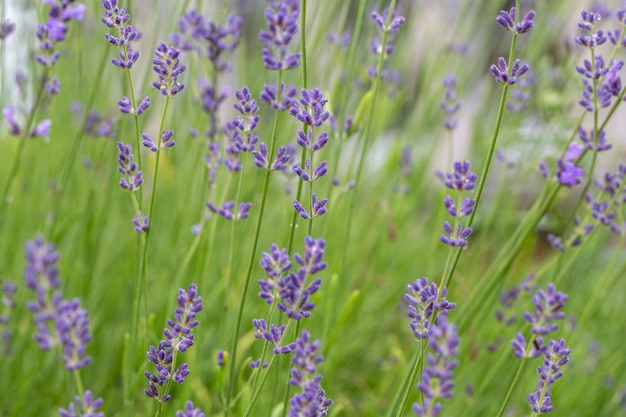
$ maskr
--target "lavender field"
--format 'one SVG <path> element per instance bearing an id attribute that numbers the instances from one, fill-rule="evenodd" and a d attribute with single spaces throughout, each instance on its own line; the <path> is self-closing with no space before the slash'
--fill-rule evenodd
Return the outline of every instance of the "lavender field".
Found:
<path id="1" fill-rule="evenodd" d="M 626 319 L 626 88 L 621 82 L 626 51 L 626 5 L 620 1 L 590 2 L 543 1 L 305 0 L 0 0 L 0 283 L 0 416 L 100 417 L 105 416 L 247 417 L 352 416 L 626 416 Z"/>

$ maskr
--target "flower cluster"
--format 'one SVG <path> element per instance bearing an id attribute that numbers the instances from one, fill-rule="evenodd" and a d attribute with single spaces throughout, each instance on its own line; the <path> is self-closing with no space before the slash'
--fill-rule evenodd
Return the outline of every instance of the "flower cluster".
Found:
<path id="1" fill-rule="evenodd" d="M 1 22 L 0 23 L 0 41 L 3 41 L 10 35 L 14 32 L 16 26 L 15 23 L 14 23 L 9 20 L 5 20 Z"/>
<path id="2" fill-rule="evenodd" d="M 82 368 L 91 362 L 91 357 L 84 357 L 86 344 L 91 340 L 89 333 L 89 324 L 87 310 L 82 309 L 79 299 L 63 300 L 61 291 L 56 288 L 60 288 L 59 272 L 57 264 L 60 255 L 51 243 L 46 243 L 42 236 L 37 236 L 35 240 L 26 242 L 25 258 L 27 262 L 24 273 L 26 285 L 35 292 L 36 300 L 28 303 L 28 307 L 34 314 L 34 318 L 37 328 L 35 339 L 42 350 L 49 350 L 59 345 L 63 351 L 63 358 L 66 368 L 71 371 L 77 370 Z"/>
<path id="3" fill-rule="evenodd" d="M 249 217 L 249 212 L 251 207 L 251 203 L 240 203 L 238 207 L 236 212 L 233 210 L 235 206 L 235 201 L 227 201 L 223 203 L 222 207 L 218 207 L 213 203 L 209 201 L 206 204 L 210 211 L 223 217 L 228 220 L 235 220 L 244 219 Z"/>
<path id="4" fill-rule="evenodd" d="M 17 288 L 11 281 L 5 281 L 0 288 L 0 327 L 1 331 L 0 338 L 0 345 L 4 354 L 9 354 L 11 351 L 11 341 L 13 334 L 8 325 L 9 323 L 11 312 L 17 306 L 14 298 Z M 0 279 L 0 283 L 2 283 L 2 279 Z"/>
<path id="5" fill-rule="evenodd" d="M 423 277 L 406 286 L 408 292 L 404 294 L 404 299 L 408 304 L 407 315 L 411 319 L 410 326 L 416 339 L 428 339 L 432 331 L 431 321 L 434 314 L 438 311 L 442 313 L 455 308 L 456 304 L 446 300 L 447 288 L 444 287 L 440 294 L 436 283 L 429 283 L 428 279 Z"/>
<path id="6" fill-rule="evenodd" d="M 325 397 L 325 392 L 321 387 L 321 382 L 322 376 L 316 373 L 316 366 L 323 361 L 323 357 L 319 354 L 320 344 L 319 340 L 311 341 L 309 332 L 305 330 L 294 344 L 293 355 L 291 361 L 294 366 L 291 369 L 291 376 L 289 380 L 289 384 L 300 388 L 301 392 L 296 393 L 289 401 L 290 407 L 288 414 L 289 417 L 307 416 L 325 416 L 333 401 Z"/>
<path id="7" fill-rule="evenodd" d="M 19 122 L 16 117 L 16 106 L 8 105 L 3 110 L 4 120 L 4 124 L 8 126 L 10 134 L 14 136 L 18 136 L 22 133 L 22 129 Z M 50 130 L 52 123 L 50 119 L 44 119 L 38 124 L 34 127 L 28 135 L 28 137 L 32 138 L 39 137 L 46 139 L 49 135 Z"/>
<path id="8" fill-rule="evenodd" d="M 265 67 L 271 70 L 285 70 L 294 68 L 299 66 L 300 53 L 289 53 L 288 48 L 296 34 L 298 29 L 299 7 L 299 2 L 294 0 L 283 0 L 285 1 L 271 2 L 265 11 L 265 16 L 267 23 L 267 30 L 260 31 L 259 38 L 263 46 L 261 53 Z"/>
<path id="9" fill-rule="evenodd" d="M 124 177 L 120 179 L 119 183 L 121 187 L 131 192 L 131 193 L 139 189 L 143 183 L 143 173 L 138 168 L 137 163 L 133 161 L 134 157 L 131 145 L 124 144 L 123 142 L 118 142 L 118 170 Z M 135 226 L 135 230 L 139 233 L 146 232 L 149 227 L 149 221 L 148 216 L 145 216 L 137 207 L 134 220 L 133 218 L 133 223 Z"/>
<path id="10" fill-rule="evenodd" d="M 187 68 L 180 63 L 181 50 L 169 46 L 163 42 L 158 45 L 154 52 L 155 57 L 152 62 L 153 64 L 153 70 L 158 76 L 158 81 L 153 81 L 151 84 L 165 96 L 173 96 L 184 89 L 184 84 L 178 82 L 178 78 Z"/>
<path id="11" fill-rule="evenodd" d="M 329 139 L 328 132 L 323 132 L 317 136 L 314 135 L 314 128 L 319 127 L 330 117 L 330 113 L 323 108 L 328 101 L 324 96 L 319 89 L 307 90 L 302 88 L 300 101 L 293 101 L 290 110 L 290 114 L 296 118 L 306 126 L 306 132 L 299 129 L 296 142 L 307 154 L 304 168 L 297 164 L 293 166 L 293 170 L 302 181 L 312 183 L 324 175 L 328 172 L 327 162 L 323 161 L 314 168 L 312 160 L 315 153 L 319 151 L 325 146 Z M 327 199 L 318 200 L 316 194 L 312 192 L 309 212 L 299 200 L 293 200 L 293 206 L 297 213 L 305 220 L 312 219 L 326 213 L 327 209 L 326 207 Z"/>
<path id="12" fill-rule="evenodd" d="M 542 355 L 544 356 L 543 366 L 537 368 L 540 378 L 537 389 L 527 397 L 532 409 L 536 413 L 545 413 L 552 410 L 552 406 L 549 388 L 552 383 L 562 375 L 560 368 L 568 361 L 569 349 L 565 347 L 565 343 L 562 339 L 558 341 L 551 340 L 545 345 L 544 336 L 557 330 L 559 326 L 553 321 L 564 318 L 563 308 L 568 298 L 566 294 L 556 290 L 555 286 L 551 282 L 545 290 L 539 289 L 532 297 L 534 308 L 532 312 L 524 312 L 523 319 L 530 324 L 532 336 L 528 342 L 522 333 L 518 333 L 511 343 L 515 356 L 519 358 L 536 358 Z"/>
<path id="13" fill-rule="evenodd" d="M 565 346 L 565 341 L 561 339 L 557 341 L 551 339 L 548 346 L 543 349 L 544 357 L 543 366 L 537 367 L 537 371 L 540 377 L 537 389 L 528 395 L 528 401 L 534 413 L 546 413 L 552 411 L 553 408 L 550 393 L 550 386 L 559 378 L 563 375 L 561 369 L 569 360 L 570 349 Z"/>
<path id="14" fill-rule="evenodd" d="M 444 100 L 440 101 L 440 106 L 446 115 L 446 119 L 444 121 L 444 127 L 449 130 L 454 130 L 457 126 L 457 120 L 453 117 L 457 113 L 461 106 L 457 99 L 455 91 L 456 83 L 457 82 L 456 77 L 451 73 L 449 73 L 443 78 L 442 83 L 445 88 Z"/>
<path id="15" fill-rule="evenodd" d="M 260 288 L 259 297 L 263 299 L 269 304 L 273 303 L 278 297 L 278 309 L 296 321 L 309 316 L 316 305 L 310 301 L 310 297 L 318 290 L 321 284 L 321 278 L 315 278 L 305 289 L 305 284 L 308 277 L 326 269 L 327 263 L 323 261 L 324 251 L 326 243 L 322 238 L 317 239 L 307 236 L 304 242 L 304 251 L 303 255 L 296 253 L 293 257 L 294 261 L 300 266 L 297 271 L 287 272 L 291 269 L 292 264 L 285 248 L 281 250 L 273 243 L 270 253 L 263 252 L 260 263 L 265 271 L 267 279 L 262 279 L 258 281 Z"/>
<path id="16" fill-rule="evenodd" d="M 606 42 L 608 38 L 606 34 L 601 30 L 595 30 L 597 22 L 601 20 L 601 15 L 598 13 L 590 11 L 581 11 L 581 17 L 582 21 L 578 23 L 578 27 L 584 31 L 584 34 L 575 38 L 575 42 L 587 48 L 592 49 Z"/>
<path id="17" fill-rule="evenodd" d="M 205 417 L 204 413 L 198 408 L 194 408 L 194 404 L 190 401 L 186 401 L 184 410 L 180 410 L 176 412 L 176 417 Z"/>
<path id="18" fill-rule="evenodd" d="M 490 69 L 497 83 L 505 85 L 512 85 L 516 83 L 521 76 L 528 72 L 529 68 L 528 64 L 522 62 L 518 59 L 512 60 L 510 67 L 504 57 L 499 57 L 496 64 L 492 65 Z M 535 11 L 528 12 L 520 21 L 516 8 L 512 7 L 509 11 L 501 10 L 496 18 L 496 23 L 504 29 L 514 33 L 516 36 L 530 32 L 534 26 Z"/>
<path id="19" fill-rule="evenodd" d="M 228 143 L 225 150 L 228 155 L 234 157 L 244 153 L 254 151 L 259 138 L 254 132 L 260 119 L 258 115 L 259 108 L 255 99 L 253 99 L 248 87 L 244 86 L 241 90 L 235 92 L 235 97 L 237 101 L 234 106 L 240 115 L 236 116 L 233 120 L 226 123 L 223 130 L 228 140 Z M 227 165 L 231 171 L 239 171 L 241 168 L 241 161 L 230 157 L 230 161 Z"/>
<path id="20" fill-rule="evenodd" d="M 440 412 L 442 405 L 436 401 L 441 398 L 451 398 L 454 385 L 452 378 L 452 372 L 458 365 L 458 361 L 454 358 L 458 353 L 458 348 L 459 340 L 456 325 L 448 323 L 445 311 L 437 317 L 435 323 L 432 327 L 428 340 L 428 344 L 432 352 L 427 354 L 426 359 L 427 363 L 424 368 L 421 381 L 417 386 L 418 390 L 422 393 L 424 399 L 422 405 L 417 404 L 413 404 L 413 411 L 419 416 L 435 416 Z"/>
<path id="21" fill-rule="evenodd" d="M 213 67 L 216 72 L 224 72 L 230 69 L 224 58 L 225 53 L 234 51 L 240 42 L 241 34 L 241 28 L 243 24 L 242 18 L 238 16 L 229 16 L 226 23 L 221 25 L 211 20 L 194 10 L 189 10 L 178 22 L 178 33 L 172 34 L 170 36 L 172 43 L 175 47 L 184 51 L 194 50 L 200 56 L 206 56 L 211 62 Z"/>
<path id="22" fill-rule="evenodd" d="M 385 8 L 382 14 L 375 11 L 371 12 L 370 16 L 375 23 L 378 31 L 377 36 L 373 38 L 370 44 L 371 51 L 377 56 L 382 56 L 384 61 L 390 56 L 394 49 L 392 42 L 393 38 L 399 31 L 400 26 L 405 23 L 405 18 L 402 16 L 397 16 L 396 9 L 393 9 L 391 16 L 389 16 L 389 9 Z M 375 78 L 377 75 L 377 69 L 373 67 L 368 67 L 368 74 L 371 78 Z M 383 38 L 386 33 L 386 43 L 383 51 Z M 382 79 L 386 75 L 386 71 L 384 71 L 380 74 Z"/>
<path id="23" fill-rule="evenodd" d="M 475 200 L 470 198 L 465 197 L 461 200 L 456 202 L 449 194 L 444 199 L 444 205 L 447 211 L 455 220 L 454 225 L 452 225 L 446 220 L 443 225 L 444 233 L 439 237 L 442 243 L 455 247 L 463 247 L 467 245 L 467 238 L 472 234 L 472 227 L 463 228 L 459 219 L 469 215 L 474 211 Z M 470 191 L 474 189 L 475 183 L 478 177 L 470 170 L 471 166 L 470 161 L 457 161 L 452 164 L 453 171 L 441 176 L 447 188 L 458 191 L 460 196 L 463 191 Z"/>
<path id="24" fill-rule="evenodd" d="M 192 332 L 194 327 L 198 325 L 196 318 L 197 313 L 203 309 L 202 298 L 197 295 L 197 288 L 196 284 L 190 284 L 187 291 L 179 289 L 177 298 L 178 306 L 174 312 L 174 320 L 170 319 L 166 321 L 167 326 L 164 330 L 165 339 L 160 342 L 158 347 L 150 346 L 147 357 L 155 366 L 156 373 L 143 372 L 148 381 L 149 388 L 144 391 L 147 396 L 161 402 L 167 402 L 171 397 L 168 391 L 169 381 L 173 381 L 177 383 L 183 383 L 189 372 L 187 364 L 183 363 L 175 369 L 177 352 L 183 352 L 193 345 L 194 336 Z"/>
<path id="25" fill-rule="evenodd" d="M 626 230 L 626 223 L 620 223 L 616 208 L 626 203 L 626 165 L 620 163 L 615 173 L 609 172 L 605 173 L 601 180 L 594 181 L 594 184 L 600 191 L 598 195 L 594 197 L 591 193 L 586 193 L 584 199 L 588 212 L 583 220 L 577 215 L 574 219 L 573 229 L 567 239 L 562 239 L 550 232 L 547 237 L 551 245 L 560 251 L 564 251 L 569 247 L 579 246 L 582 242 L 583 237 L 591 234 L 597 224 L 608 227 L 614 233 L 620 235 Z"/>
<path id="26" fill-rule="evenodd" d="M 111 62 L 116 66 L 123 70 L 130 70 L 139 58 L 140 53 L 131 47 L 132 42 L 137 40 L 141 37 L 141 33 L 128 23 L 131 17 L 124 8 L 118 7 L 118 0 L 102 0 L 102 5 L 104 9 L 104 17 L 100 20 L 109 28 L 115 30 L 115 35 L 105 34 L 106 40 L 112 45 L 116 47 L 121 48 L 118 54 L 118 58 L 113 58 Z"/>
<path id="27" fill-rule="evenodd" d="M 504 29 L 510 31 L 514 33 L 521 34 L 528 32 L 534 27 L 534 20 L 535 12 L 531 10 L 523 17 L 521 21 L 516 21 L 516 8 L 512 7 L 508 13 L 506 10 L 501 10 L 498 17 L 496 17 L 496 22 Z"/>
<path id="28" fill-rule="evenodd" d="M 68 409 L 58 409 L 60 417 L 78 417 L 82 416 L 97 417 L 104 417 L 104 412 L 98 411 L 96 410 L 103 405 L 104 401 L 102 398 L 94 399 L 91 391 L 86 390 L 82 398 L 79 396 L 75 396 L 75 401 L 70 403 Z"/>
<path id="29" fill-rule="evenodd" d="M 60 56 L 60 52 L 56 48 L 56 44 L 65 40 L 68 29 L 67 24 L 73 20 L 81 21 L 84 17 L 86 6 L 80 3 L 72 5 L 73 0 L 69 1 L 50 0 L 46 2 L 51 6 L 48 12 L 48 20 L 44 23 L 38 24 L 36 35 L 40 43 L 41 54 L 35 55 L 35 60 L 45 67 L 53 67 Z"/>

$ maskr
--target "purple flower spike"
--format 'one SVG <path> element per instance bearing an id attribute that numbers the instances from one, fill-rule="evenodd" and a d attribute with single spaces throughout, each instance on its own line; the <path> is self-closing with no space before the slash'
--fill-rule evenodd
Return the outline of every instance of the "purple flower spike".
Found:
<path id="1" fill-rule="evenodd" d="M 458 365 L 458 361 L 454 358 L 458 353 L 458 348 L 459 340 L 456 328 L 453 324 L 449 324 L 446 317 L 446 311 L 438 316 L 436 322 L 433 326 L 430 334 L 428 338 L 428 344 L 433 353 L 428 353 L 426 356 L 427 363 L 422 374 L 421 382 L 417 385 L 417 389 L 422 393 L 424 400 L 421 406 L 417 403 L 413 404 L 413 410 L 419 416 L 434 416 L 441 410 L 441 404 L 436 402 L 438 399 L 451 397 L 454 384 L 452 379 L 453 371 Z"/>
<path id="2" fill-rule="evenodd" d="M 8 106 L 3 109 L 4 120 L 4 124 L 9 127 L 9 133 L 14 136 L 18 136 L 20 134 L 21 130 L 18 123 L 15 118 L 15 107 L 11 106 Z"/>
<path id="3" fill-rule="evenodd" d="M 526 14 L 520 22 L 515 23 L 516 13 L 516 8 L 512 7 L 508 13 L 506 10 L 501 10 L 498 17 L 496 17 L 496 22 L 504 29 L 515 33 L 522 34 L 530 31 L 534 26 L 534 20 L 535 12 L 531 11 Z"/>
<path id="4" fill-rule="evenodd" d="M 573 163 L 568 161 L 564 161 L 560 159 L 557 162 L 556 176 L 559 183 L 569 188 L 570 188 L 580 183 L 584 173 L 583 169 L 577 166 Z"/>
<path id="5" fill-rule="evenodd" d="M 122 142 L 118 142 L 118 171 L 126 177 L 121 178 L 119 183 L 121 187 L 131 192 L 137 190 L 143 183 L 143 176 L 142 172 L 138 170 L 138 166 L 134 161 L 133 163 L 134 156 L 132 152 L 132 146 L 125 144 Z"/>
<path id="6" fill-rule="evenodd" d="M 444 232 L 445 234 L 440 235 L 440 241 L 445 244 L 455 247 L 463 247 L 467 245 L 467 238 L 472 234 L 473 229 L 470 227 L 464 229 L 460 223 L 456 225 L 456 228 L 453 228 L 448 221 L 445 221 L 443 225 Z"/>
<path id="7" fill-rule="evenodd" d="M 564 318 L 565 314 L 561 311 L 568 298 L 567 295 L 556 290 L 554 284 L 549 284 L 545 291 L 540 289 L 533 297 L 533 302 L 535 306 L 533 313 L 525 312 L 523 316 L 526 321 L 532 325 L 532 334 L 544 335 L 554 331 L 559 327 L 551 321 Z"/>
<path id="8" fill-rule="evenodd" d="M 390 34 L 397 34 L 401 25 L 405 23 L 405 18 L 402 16 L 396 16 L 396 10 L 392 13 L 391 20 L 388 27 L 386 24 L 388 17 L 389 11 L 386 7 L 382 15 L 375 11 L 372 12 L 370 16 L 374 20 L 378 27 L 381 32 L 387 32 Z"/>
<path id="9" fill-rule="evenodd" d="M 260 31 L 259 38 L 263 46 L 261 53 L 263 58 L 264 64 L 269 70 L 286 70 L 299 66 L 300 53 L 288 53 L 287 48 L 296 34 L 299 12 L 299 4 L 288 1 L 281 1 L 270 5 L 265 11 L 265 15 L 268 31 Z"/>
<path id="10" fill-rule="evenodd" d="M 445 174 L 445 186 L 448 188 L 460 191 L 473 189 L 476 181 L 478 178 L 476 174 L 470 171 L 471 165 L 469 161 L 457 161 L 452 164 L 453 172 Z"/>
<path id="11" fill-rule="evenodd" d="M 184 410 L 180 410 L 176 412 L 176 417 L 205 417 L 205 414 L 198 408 L 194 408 L 194 404 L 190 401 L 185 402 L 185 408 Z"/>
<path id="12" fill-rule="evenodd" d="M 0 23 L 0 41 L 2 41 L 7 38 L 10 34 L 14 32 L 16 26 L 15 23 L 14 23 L 9 20 L 5 20 L 1 22 Z"/>
<path id="13" fill-rule="evenodd" d="M 268 329 L 268 327 L 265 319 L 253 319 L 252 322 L 256 330 L 253 337 L 260 339 L 265 339 L 269 343 L 274 346 L 273 353 L 276 354 L 286 354 L 291 352 L 293 348 L 293 343 L 286 346 L 280 346 L 285 331 L 287 326 L 284 325 L 277 327 L 272 323 Z"/>
<path id="14" fill-rule="evenodd" d="M 193 329 L 199 324 L 195 316 L 203 309 L 201 297 L 197 295 L 197 288 L 196 284 L 190 284 L 187 291 L 179 289 L 177 298 L 178 306 L 174 312 L 174 320 L 167 319 L 167 326 L 164 330 L 165 339 L 160 342 L 158 347 L 150 346 L 147 354 L 148 360 L 155 365 L 156 370 L 155 375 L 144 371 L 144 375 L 148 380 L 148 388 L 143 391 L 150 398 L 154 398 L 161 403 L 166 402 L 172 397 L 163 387 L 169 386 L 169 382 L 183 383 L 190 372 L 187 363 L 182 363 L 173 373 L 174 361 L 174 351 L 183 352 L 193 345 Z"/>
<path id="15" fill-rule="evenodd" d="M 408 304 L 407 316 L 411 318 L 410 326 L 413 331 L 414 335 L 417 339 L 426 339 L 430 336 L 431 328 L 430 318 L 435 310 L 444 311 L 455 308 L 455 304 L 448 301 L 445 297 L 448 290 L 444 288 L 439 299 L 439 293 L 437 285 L 429 282 L 427 278 L 423 277 L 406 286 L 408 292 L 404 294 L 404 299 Z"/>
<path id="16" fill-rule="evenodd" d="M 251 203 L 240 203 L 236 212 L 236 214 L 233 210 L 235 206 L 235 201 L 227 201 L 223 203 L 221 208 L 217 206 L 211 202 L 207 202 L 206 204 L 210 211 L 219 215 L 223 217 L 228 220 L 235 220 L 244 219 L 249 217 L 249 212 L 251 207 Z"/>
<path id="17" fill-rule="evenodd" d="M 147 215 L 142 215 L 144 214 L 141 211 L 137 212 L 135 217 L 132 222 L 135 227 L 135 231 L 139 233 L 144 233 L 148 231 L 149 227 L 149 219 Z"/>
<path id="18" fill-rule="evenodd" d="M 542 390 L 543 389 L 539 388 L 532 393 L 528 395 L 528 400 L 534 413 L 547 413 L 552 411 L 553 407 L 551 401 L 551 397 L 547 393 L 542 397 Z"/>
<path id="19" fill-rule="evenodd" d="M 181 51 L 173 47 L 169 47 L 166 43 L 162 43 L 157 46 L 154 53 L 155 57 L 152 62 L 154 72 L 158 75 L 159 79 L 151 84 L 165 96 L 174 96 L 184 88 L 184 84 L 178 82 L 178 78 L 187 68 L 180 63 L 180 55 Z"/>
<path id="20" fill-rule="evenodd" d="M 280 92 L 278 92 L 275 85 L 264 85 L 263 89 L 260 95 L 260 99 L 276 110 L 283 111 L 290 109 L 293 105 L 297 105 L 297 101 L 295 97 L 297 96 L 297 88 L 290 86 L 286 87 L 284 83 L 281 83 Z"/>
<path id="21" fill-rule="evenodd" d="M 563 375 L 561 369 L 569 360 L 570 349 L 565 347 L 565 341 L 561 338 L 559 341 L 551 340 L 550 339 L 549 346 L 545 349 L 543 366 L 537 368 L 540 378 L 550 385 Z"/>
<path id="22" fill-rule="evenodd" d="M 294 344 L 293 350 L 294 352 L 291 360 L 294 366 L 291 369 L 291 376 L 289 380 L 289 384 L 300 388 L 301 392 L 296 393 L 289 401 L 290 405 L 289 416 L 323 416 L 327 415 L 328 407 L 332 404 L 332 400 L 325 398 L 325 392 L 321 387 L 322 376 L 316 373 L 317 365 L 323 361 L 323 357 L 319 355 L 320 345 L 319 340 L 311 342 L 309 332 L 304 330 L 301 335 Z"/>
<path id="23" fill-rule="evenodd" d="M 537 358 L 544 352 L 545 348 L 542 337 L 536 337 L 531 345 L 529 350 L 527 351 L 526 341 L 522 333 L 518 333 L 515 339 L 511 340 L 511 345 L 514 350 L 514 355 L 518 358 Z"/>
<path id="24" fill-rule="evenodd" d="M 91 417 L 103 417 L 105 416 L 104 412 L 98 411 L 96 410 L 103 405 L 104 402 L 102 398 L 94 399 L 91 391 L 87 390 L 84 394 L 83 398 L 76 396 L 75 401 L 70 403 L 68 409 L 60 409 L 58 410 L 60 417 L 76 417 L 80 416 Z"/>
<path id="25" fill-rule="evenodd" d="M 85 344 L 92 340 L 89 331 L 89 323 L 87 314 L 87 310 L 81 308 L 79 299 L 76 298 L 71 301 L 64 300 L 60 302 L 55 313 L 56 328 L 57 336 L 63 347 L 65 367 L 70 371 L 78 370 L 91 363 L 91 357 L 83 357 L 85 350 Z"/>
<path id="26" fill-rule="evenodd" d="M 302 89 L 301 93 L 301 97 L 299 101 L 294 101 L 291 103 L 290 114 L 306 125 L 318 127 L 330 117 L 330 113 L 324 110 L 324 105 L 329 101 L 324 96 L 318 88 L 311 90 Z"/>
<path id="27" fill-rule="evenodd" d="M 508 65 L 506 61 L 503 57 L 499 57 L 496 65 L 492 65 L 490 69 L 495 78 L 496 82 L 503 84 L 507 84 L 512 85 L 516 83 L 517 79 L 526 73 L 529 69 L 528 64 L 524 63 L 522 64 L 519 59 L 516 59 L 510 69 L 510 75 Z"/>
<path id="28" fill-rule="evenodd" d="M 52 124 L 51 120 L 47 119 L 46 119 L 42 121 L 29 133 L 29 137 L 33 138 L 38 137 L 40 137 L 44 139 L 47 139 L 49 135 L 51 126 Z"/>

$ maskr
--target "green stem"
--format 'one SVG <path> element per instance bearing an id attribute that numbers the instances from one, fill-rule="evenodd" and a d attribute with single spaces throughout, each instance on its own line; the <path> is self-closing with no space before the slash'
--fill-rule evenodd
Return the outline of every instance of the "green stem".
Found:
<path id="1" fill-rule="evenodd" d="M 508 390 L 504 400 L 496 416 L 497 417 L 501 417 L 504 413 L 509 402 L 513 392 L 522 375 L 526 365 L 527 359 L 525 356 L 521 360 L 516 373 L 512 382 Z M 529 344 L 533 342 L 529 342 Z"/>
<path id="2" fill-rule="evenodd" d="M 387 417 L 391 417 L 393 416 L 398 417 L 402 416 L 404 408 L 406 407 L 411 390 L 420 368 L 420 365 L 423 349 L 426 343 L 422 341 L 420 344 L 418 341 L 412 360 L 411 371 L 407 373 L 395 395 L 394 399 L 387 415 Z"/>

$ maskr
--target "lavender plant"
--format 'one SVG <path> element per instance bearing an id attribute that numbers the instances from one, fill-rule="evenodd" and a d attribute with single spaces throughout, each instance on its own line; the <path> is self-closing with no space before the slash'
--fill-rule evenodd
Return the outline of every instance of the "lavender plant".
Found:
<path id="1" fill-rule="evenodd" d="M 625 366 L 620 343 L 626 227 L 624 143 L 619 121 L 626 92 L 622 82 L 626 12 L 608 3 L 581 10 L 561 2 L 514 2 L 507 6 L 488 0 L 479 8 L 457 1 L 423 4 L 402 0 L 377 3 L 281 0 L 251 3 L 223 2 L 217 9 L 190 2 L 96 2 L 45 0 L 30 10 L 0 6 L 0 100 L 5 122 L 0 128 L 0 181 L 5 188 L 0 209 L 0 322 L 3 371 L 0 381 L 0 415 L 39 415 L 56 409 L 61 417 L 168 413 L 181 417 L 274 415 L 278 416 L 535 415 L 553 412 L 570 416 L 622 415 Z M 420 276 L 406 287 L 404 299 L 398 276 Z M 9 282 L 24 270 L 25 288 Z M 248 293 L 253 276 L 258 283 L 257 298 Z M 167 324 L 162 336 L 153 331 L 162 319 Z M 26 240 L 26 269 L 21 255 Z M 403 325 L 397 313 L 409 316 Z"/>

